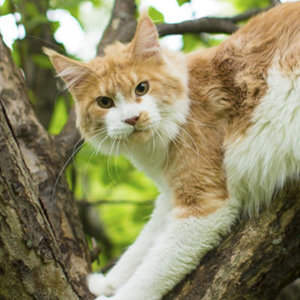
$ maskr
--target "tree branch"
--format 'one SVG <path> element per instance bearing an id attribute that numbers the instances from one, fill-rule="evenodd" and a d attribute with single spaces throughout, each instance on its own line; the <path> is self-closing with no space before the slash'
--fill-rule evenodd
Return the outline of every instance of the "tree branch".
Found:
<path id="1" fill-rule="evenodd" d="M 121 43 L 126 43 L 130 41 L 133 37 L 135 30 L 137 22 L 136 21 L 136 6 L 134 0 L 115 0 L 114 6 L 112 12 L 110 21 L 97 48 L 97 55 L 103 55 L 105 46 L 110 44 L 117 40 L 123 42 Z"/>
<path id="2" fill-rule="evenodd" d="M 205 32 L 208 33 L 225 33 L 230 34 L 237 30 L 238 28 L 235 23 L 231 20 L 226 18 L 220 18 L 207 17 L 189 21 L 185 21 L 180 23 L 170 24 L 164 23 L 166 24 L 161 24 L 157 25 L 157 27 L 160 37 L 168 35 L 180 34 L 191 33 L 197 33 L 197 34 Z"/>
<path id="3" fill-rule="evenodd" d="M 288 182 L 283 190 L 276 195 L 270 208 L 264 210 L 257 216 L 247 220 L 239 221 L 232 231 L 217 248 L 209 252 L 201 262 L 197 269 L 189 275 L 167 296 L 163 300 L 181 300 L 185 299 L 196 300 L 206 299 L 223 300 L 241 300 L 245 299 L 258 300 L 273 300 L 284 286 L 297 278 L 300 274 L 300 182 Z"/>
<path id="4" fill-rule="evenodd" d="M 254 8 L 233 17 L 222 18 L 214 17 L 205 17 L 193 20 L 181 22 L 182 23 L 166 24 L 158 24 L 157 27 L 160 36 L 162 37 L 168 35 L 178 34 L 193 33 L 199 34 L 202 33 L 223 33 L 230 34 L 234 32 L 238 29 L 237 23 L 243 21 L 247 20 L 252 17 L 260 13 L 269 9 L 269 7 L 265 9 Z"/>

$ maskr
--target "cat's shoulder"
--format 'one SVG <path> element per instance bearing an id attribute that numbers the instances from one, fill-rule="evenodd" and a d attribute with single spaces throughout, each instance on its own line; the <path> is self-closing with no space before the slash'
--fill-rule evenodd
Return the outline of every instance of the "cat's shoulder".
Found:
<path id="1" fill-rule="evenodd" d="M 212 48 L 199 50 L 191 53 L 187 55 L 187 62 L 191 71 L 201 65 L 208 70 L 212 67 L 214 71 L 217 68 L 221 72 L 233 71 L 236 69 L 240 69 L 246 66 L 256 66 L 259 64 L 265 71 L 269 69 L 275 59 L 282 57 L 278 60 L 287 59 L 290 57 L 300 57 L 300 2 L 282 4 L 275 7 L 252 18 L 248 23 L 217 46 Z M 283 64 L 287 64 L 284 60 Z"/>

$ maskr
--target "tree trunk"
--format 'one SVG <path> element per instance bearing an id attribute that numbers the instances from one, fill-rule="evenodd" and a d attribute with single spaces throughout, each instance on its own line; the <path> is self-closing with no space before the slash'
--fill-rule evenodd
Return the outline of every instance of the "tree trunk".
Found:
<path id="1" fill-rule="evenodd" d="M 37 120 L 27 97 L 27 90 L 20 72 L 14 66 L 8 49 L 0 39 L 0 159 L 0 299 L 69 299 L 93 299 L 86 286 L 85 278 L 89 268 L 89 256 L 86 243 L 68 185 L 64 177 L 57 185 L 55 183 L 61 168 L 58 152 L 51 138 Z M 56 185 L 55 194 L 51 193 Z"/>

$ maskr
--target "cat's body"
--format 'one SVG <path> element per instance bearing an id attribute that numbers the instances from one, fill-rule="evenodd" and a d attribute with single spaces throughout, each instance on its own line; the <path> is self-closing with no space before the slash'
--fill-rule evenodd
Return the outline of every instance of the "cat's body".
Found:
<path id="1" fill-rule="evenodd" d="M 96 299 L 129 300 L 158 300 L 198 264 L 205 253 L 219 243 L 222 235 L 227 234 L 243 208 L 248 212 L 257 212 L 262 203 L 268 203 L 276 189 L 280 188 L 287 178 L 299 176 L 300 162 L 300 3 L 283 5 L 255 18 L 246 26 L 217 47 L 183 56 L 160 48 L 156 31 L 148 17 L 142 17 L 134 40 L 128 45 L 117 44 L 109 47 L 104 58 L 98 58 L 87 64 L 71 61 L 53 52 L 48 52 L 58 72 L 68 84 L 77 101 L 78 124 L 81 131 L 100 151 L 108 153 L 123 153 L 140 169 L 155 181 L 161 192 L 151 219 L 135 242 L 124 254 L 116 265 L 106 276 L 94 275 L 89 278 L 90 291 L 102 296 Z M 113 101 L 101 98 L 100 108 L 95 99 L 99 96 L 111 97 Z"/>

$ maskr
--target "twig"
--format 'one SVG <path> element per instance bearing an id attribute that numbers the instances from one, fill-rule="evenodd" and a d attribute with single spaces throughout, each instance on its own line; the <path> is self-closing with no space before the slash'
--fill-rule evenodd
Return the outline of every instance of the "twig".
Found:
<path id="1" fill-rule="evenodd" d="M 230 34 L 238 29 L 237 23 L 243 21 L 247 20 L 252 17 L 260 13 L 269 9 L 270 7 L 263 9 L 257 8 L 251 9 L 241 14 L 231 17 L 222 18 L 218 17 L 205 17 L 193 20 L 181 22 L 182 23 L 166 24 L 158 24 L 157 28 L 161 37 L 163 36 L 175 34 L 194 33 L 223 33 Z"/>
<path id="2" fill-rule="evenodd" d="M 200 33 L 204 32 L 209 33 L 228 33 L 228 34 L 232 33 L 238 29 L 235 23 L 230 20 L 226 18 L 214 18 L 207 17 L 189 21 L 185 21 L 180 23 L 170 24 L 164 23 L 166 24 L 161 24 L 157 25 L 158 32 L 161 37 L 163 36 L 176 34 L 193 33 Z"/>
<path id="3" fill-rule="evenodd" d="M 258 14 L 266 11 L 270 9 L 272 7 L 270 6 L 266 8 L 254 8 L 242 13 L 228 19 L 232 20 L 232 22 L 237 23 L 239 22 L 248 20 L 249 18 L 253 17 Z"/>
<path id="4" fill-rule="evenodd" d="M 91 262 L 93 262 L 97 260 L 98 265 L 99 263 L 99 254 L 102 252 L 100 247 L 98 246 L 96 241 L 94 237 L 92 237 L 91 242 L 92 245 L 92 249 L 90 251 Z"/>

